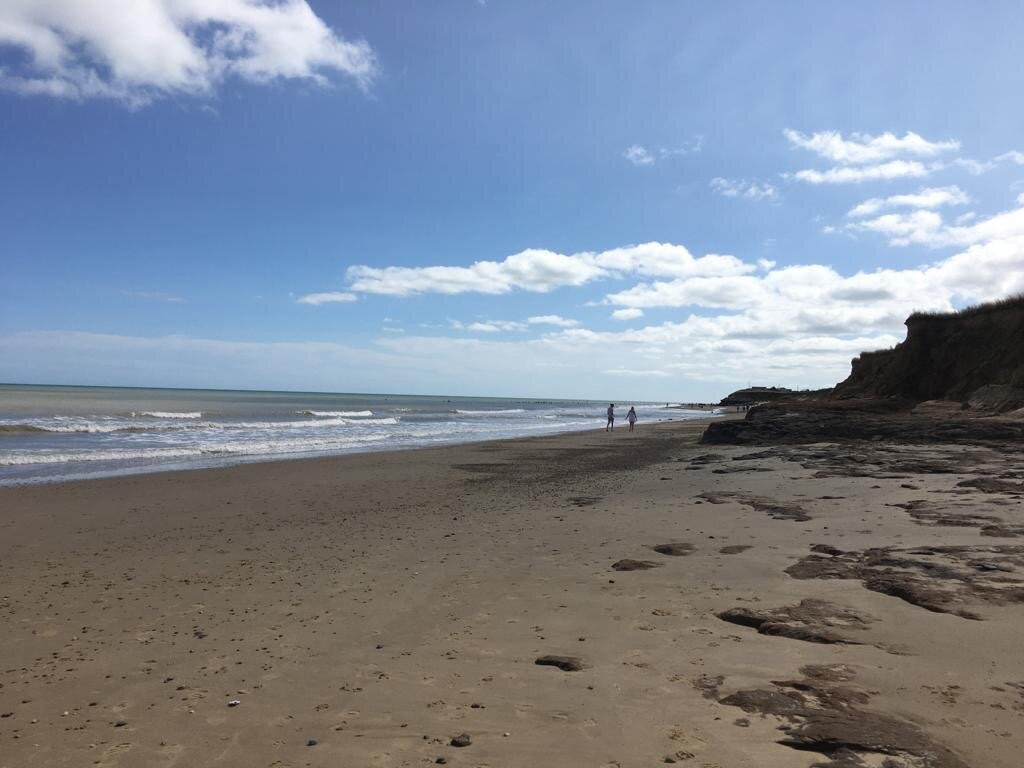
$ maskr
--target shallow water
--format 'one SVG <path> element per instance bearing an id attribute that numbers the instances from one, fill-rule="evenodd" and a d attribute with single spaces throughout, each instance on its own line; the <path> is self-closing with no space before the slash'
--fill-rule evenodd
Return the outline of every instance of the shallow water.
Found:
<path id="1" fill-rule="evenodd" d="M 223 465 L 278 458 L 386 450 L 598 428 L 604 427 L 607 402 L 441 397 L 399 395 L 0 385 L 0 486 L 168 469 Z M 622 422 L 629 405 L 635 405 L 640 421 L 703 418 L 707 413 L 667 408 L 665 403 L 632 403 L 616 409 Z"/>

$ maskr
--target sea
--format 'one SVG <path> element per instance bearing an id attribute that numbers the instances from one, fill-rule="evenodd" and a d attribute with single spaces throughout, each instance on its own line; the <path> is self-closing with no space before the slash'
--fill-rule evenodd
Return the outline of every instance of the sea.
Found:
<path id="1" fill-rule="evenodd" d="M 165 470 L 221 466 L 258 461 L 388 450 L 604 428 L 607 401 L 520 399 L 369 394 L 59 386 L 0 384 L 0 486 L 51 482 Z M 656 421 L 705 418 L 708 412 L 678 408 L 669 403 L 616 403 L 617 423 L 625 426 L 625 414 L 631 404 L 636 408 L 640 425 Z"/>

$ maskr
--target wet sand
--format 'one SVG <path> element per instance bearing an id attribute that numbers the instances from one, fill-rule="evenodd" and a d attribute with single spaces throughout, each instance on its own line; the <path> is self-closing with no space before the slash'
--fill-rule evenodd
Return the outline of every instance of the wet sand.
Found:
<path id="1" fill-rule="evenodd" d="M 792 446 L 764 449 L 697 445 L 700 424 L 675 422 L 652 426 L 413 451 L 135 476 L 0 491 L 0 767 L 159 766 L 645 766 L 670 762 L 703 767 L 860 765 L 896 768 L 1017 768 L 1024 745 L 1024 457 L 1019 446 Z"/>

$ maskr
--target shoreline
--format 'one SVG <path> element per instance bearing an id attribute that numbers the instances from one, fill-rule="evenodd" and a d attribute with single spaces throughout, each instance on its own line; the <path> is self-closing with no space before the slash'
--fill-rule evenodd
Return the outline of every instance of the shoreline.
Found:
<path id="1" fill-rule="evenodd" d="M 224 469 L 281 462 L 310 461 L 340 459 L 351 456 L 403 453 L 411 451 L 432 450 L 492 443 L 600 433 L 606 431 L 601 427 L 574 430 L 569 430 L 495 438 L 459 440 L 428 445 L 412 445 L 405 447 L 347 449 L 343 452 L 331 453 L 311 452 L 307 453 L 229 456 L 204 460 L 172 462 L 166 464 L 130 467 L 87 474 L 49 477 L 45 476 L 0 481 L 0 489 L 44 486 L 158 474 Z M 706 427 L 710 423 L 738 415 L 725 413 L 688 419 L 676 419 L 672 417 L 641 423 L 642 429 L 651 429 L 664 424 L 673 423 L 700 424 Z M 628 430 L 625 419 L 621 418 L 622 425 L 616 429 Z"/>
<path id="2" fill-rule="evenodd" d="M 248 766 L 453 765 L 639 766 L 672 761 L 696 766 L 798 768 L 831 763 L 822 739 L 845 740 L 859 757 L 905 765 L 1014 767 L 1024 743 L 1024 661 L 1017 652 L 1024 611 L 1011 589 L 1024 568 L 1011 526 L 1024 526 L 1024 507 L 1012 493 L 961 484 L 1014 473 L 1021 450 L 904 445 L 735 447 L 698 445 L 706 420 L 652 424 L 634 433 L 592 431 L 0 489 L 0 768 Z M 871 567 L 871 548 L 885 548 L 921 589 L 898 596 L 867 587 L 852 574 Z M 571 672 L 534 663 L 544 655 L 578 657 L 582 669 Z M 813 573 L 824 564 L 852 569 L 844 579 Z M 843 700 L 842 708 L 821 721 L 821 703 Z M 980 533 L 997 516 L 1005 523 L 1001 536 Z M 782 725 L 801 748 L 783 744 Z M 450 745 L 463 732 L 470 746 Z M 933 564 L 915 571 L 914 557 Z"/>

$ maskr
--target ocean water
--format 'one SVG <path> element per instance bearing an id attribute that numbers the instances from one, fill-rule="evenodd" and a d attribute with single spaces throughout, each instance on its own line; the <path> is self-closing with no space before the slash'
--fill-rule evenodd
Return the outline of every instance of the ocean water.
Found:
<path id="1" fill-rule="evenodd" d="M 591 401 L 533 400 L 392 395 L 9 385 L 0 384 L 0 485 L 45 482 L 170 469 L 219 466 L 270 459 L 365 452 L 600 428 L 604 426 L 607 403 Z M 640 422 L 705 417 L 706 413 L 666 407 L 666 403 L 617 403 L 617 423 L 623 424 L 629 405 L 635 405 Z"/>

